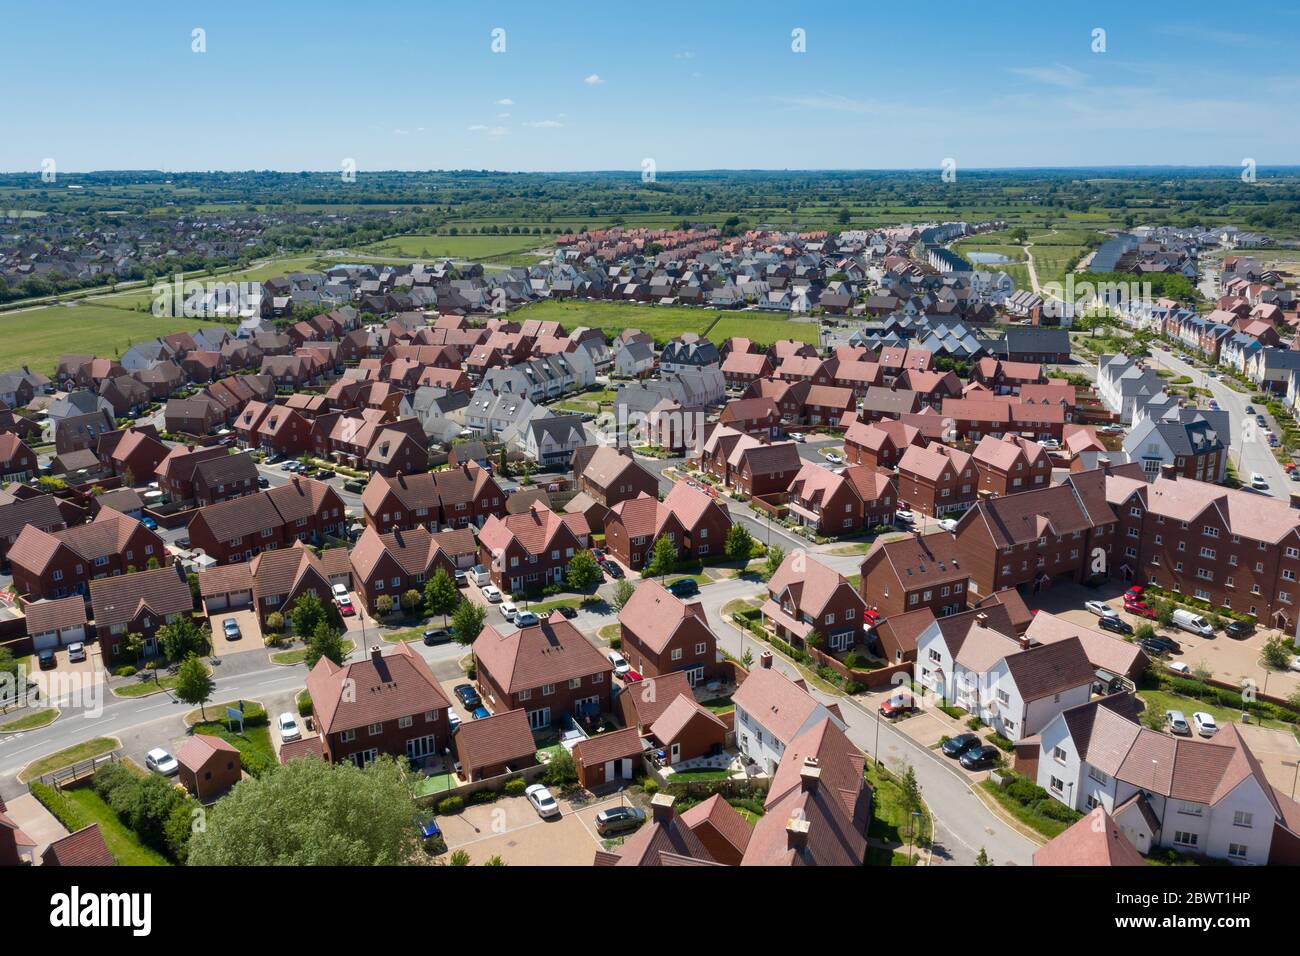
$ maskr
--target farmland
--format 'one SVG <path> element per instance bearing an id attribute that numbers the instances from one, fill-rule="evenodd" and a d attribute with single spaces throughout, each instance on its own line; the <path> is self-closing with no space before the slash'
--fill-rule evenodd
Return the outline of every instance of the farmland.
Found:
<path id="1" fill-rule="evenodd" d="M 53 374 L 60 356 L 68 353 L 91 354 L 103 357 L 117 357 L 134 343 L 212 323 L 189 318 L 157 318 L 150 313 L 100 305 L 80 304 L 51 306 L 0 314 L 0 336 L 5 344 L 6 366 L 16 368 L 24 366 L 46 374 Z"/>
<path id="2" fill-rule="evenodd" d="M 519 255 L 548 244 L 546 237 L 527 235 L 478 235 L 474 236 L 411 235 L 397 237 L 367 246 L 360 251 L 373 255 L 386 255 L 420 259 L 448 258 L 490 261 Z"/>
<path id="3" fill-rule="evenodd" d="M 560 322 L 569 330 L 579 326 L 597 327 L 611 336 L 626 328 L 637 328 L 649 334 L 661 344 L 686 331 L 706 335 L 716 344 L 731 336 L 744 336 L 764 345 L 784 337 L 816 344 L 818 340 L 818 324 L 767 317 L 761 314 L 686 307 L 658 306 L 623 303 L 548 300 L 527 306 L 513 315 L 516 320 L 534 319 Z"/>

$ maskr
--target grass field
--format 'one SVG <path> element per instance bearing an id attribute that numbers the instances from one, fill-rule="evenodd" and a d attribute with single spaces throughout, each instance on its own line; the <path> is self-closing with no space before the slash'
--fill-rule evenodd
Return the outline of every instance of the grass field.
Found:
<path id="1" fill-rule="evenodd" d="M 748 338 L 762 345 L 768 345 L 780 339 L 791 339 L 817 345 L 819 341 L 819 324 L 759 316 L 748 313 L 728 313 L 725 318 L 721 318 L 709 329 L 709 339 L 720 346 L 726 339 L 737 336 Z"/>
<path id="2" fill-rule="evenodd" d="M 122 866 L 170 866 L 170 862 L 155 850 L 142 844 L 134 832 L 124 825 L 113 810 L 94 790 L 90 783 L 62 791 L 83 817 L 98 824 L 107 846 L 114 859 Z"/>
<path id="3" fill-rule="evenodd" d="M 65 354 L 91 354 L 106 358 L 118 357 L 134 343 L 214 323 L 192 319 L 157 318 L 148 313 L 99 305 L 84 304 L 50 306 L 14 313 L 0 313 L 0 340 L 5 342 L 4 357 L 6 368 L 26 367 L 51 375 L 57 366 L 59 357 Z"/>
<path id="4" fill-rule="evenodd" d="M 746 313 L 685 307 L 659 306 L 612 302 L 593 302 L 549 300 L 527 306 L 512 316 L 518 321 L 533 319 L 560 321 L 569 331 L 578 326 L 593 326 L 613 335 L 626 328 L 637 328 L 651 335 L 661 344 L 686 331 L 706 335 L 718 345 L 732 336 L 744 336 L 764 345 L 785 338 L 817 344 L 818 340 L 818 325 Z"/>
<path id="5" fill-rule="evenodd" d="M 113 737 L 97 737 L 41 758 L 27 765 L 20 773 L 18 777 L 19 782 L 24 783 L 56 770 L 108 753 L 121 745 L 121 741 Z"/>
<path id="6" fill-rule="evenodd" d="M 517 255 L 549 244 L 548 237 L 527 235 L 476 236 L 411 235 L 397 237 L 364 247 L 361 251 L 371 254 L 421 258 L 444 258 L 493 260 L 500 257 Z"/>

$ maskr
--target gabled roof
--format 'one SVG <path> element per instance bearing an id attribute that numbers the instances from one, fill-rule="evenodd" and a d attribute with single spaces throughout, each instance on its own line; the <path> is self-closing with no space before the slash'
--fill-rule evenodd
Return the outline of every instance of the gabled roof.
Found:
<path id="1" fill-rule="evenodd" d="M 339 665 L 322 656 L 307 677 L 307 685 L 321 733 L 326 735 L 432 711 L 448 709 L 450 704 L 426 662 L 408 644 L 400 643 L 382 657 L 377 647 L 363 659 Z"/>
<path id="2" fill-rule="evenodd" d="M 147 610 L 161 619 L 173 614 L 189 613 L 193 608 L 193 599 L 188 584 L 172 566 L 98 579 L 90 581 L 90 594 L 96 627 L 100 628 L 129 623 L 139 612 Z"/>
<path id="3" fill-rule="evenodd" d="M 501 764 L 534 763 L 537 747 L 528 723 L 527 713 L 521 708 L 497 713 L 491 716 L 462 723 L 456 735 L 457 754 L 465 767 L 472 770 L 494 767 Z"/>
<path id="4" fill-rule="evenodd" d="M 580 632 L 556 611 L 539 624 L 502 634 L 493 627 L 486 627 L 473 644 L 473 655 L 504 693 L 511 694 L 549 684 L 562 684 L 573 678 L 585 677 L 597 673 L 612 674 L 612 665 Z"/>
<path id="5" fill-rule="evenodd" d="M 1146 866 L 1146 861 L 1103 807 L 1099 806 L 1033 853 L 1034 866 Z"/>

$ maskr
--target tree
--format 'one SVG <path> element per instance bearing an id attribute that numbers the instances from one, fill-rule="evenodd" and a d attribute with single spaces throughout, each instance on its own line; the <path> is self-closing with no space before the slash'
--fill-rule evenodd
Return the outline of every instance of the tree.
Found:
<path id="1" fill-rule="evenodd" d="M 1171 602 L 1164 600 L 1156 600 L 1152 606 L 1155 612 L 1157 622 L 1163 627 L 1169 627 L 1172 623 L 1174 610 L 1174 606 Z"/>
<path id="2" fill-rule="evenodd" d="M 497 478 L 507 478 L 510 474 L 506 448 L 502 447 L 498 455 Z"/>
<path id="3" fill-rule="evenodd" d="M 622 610 L 635 592 L 635 585 L 625 578 L 618 580 L 614 587 L 613 597 L 611 602 L 616 610 Z"/>
<path id="4" fill-rule="evenodd" d="M 220 812 L 209 814 L 206 829 L 194 835 L 188 852 L 191 866 L 390 866 L 408 863 L 418 850 L 418 832 L 411 824 L 411 774 L 405 763 L 384 755 L 361 770 L 349 762 L 335 763 L 312 760 L 295 760 L 239 784 L 221 801 Z"/>
<path id="5" fill-rule="evenodd" d="M 457 642 L 463 645 L 472 644 L 482 631 L 485 625 L 486 615 L 486 609 L 468 600 L 462 600 L 456 608 L 452 617 L 452 627 L 454 636 Z"/>
<path id="6" fill-rule="evenodd" d="M 419 590 L 412 588 L 404 592 L 401 597 L 400 602 L 403 611 L 410 615 L 422 603 L 423 597 Z"/>
<path id="7" fill-rule="evenodd" d="M 378 617 L 384 618 L 390 615 L 393 609 L 393 600 L 389 595 L 384 594 L 378 596 L 375 600 L 375 612 Z"/>
<path id="8" fill-rule="evenodd" d="M 1261 650 L 1261 661 L 1265 667 L 1275 670 L 1285 670 L 1289 668 L 1291 661 L 1294 656 L 1287 641 L 1278 635 L 1268 639 Z"/>
<path id="9" fill-rule="evenodd" d="M 754 541 L 750 531 L 738 522 L 732 525 L 727 534 L 725 546 L 727 557 L 742 564 L 747 563 L 753 551 Z"/>
<path id="10" fill-rule="evenodd" d="M 741 663 L 746 670 L 752 669 L 753 659 L 753 652 L 747 646 L 741 658 Z"/>
<path id="11" fill-rule="evenodd" d="M 770 579 L 777 571 L 785 559 L 785 550 L 778 545 L 769 545 L 766 564 L 764 569 L 766 577 Z"/>
<path id="12" fill-rule="evenodd" d="M 1151 639 L 1155 637 L 1155 631 L 1151 624 L 1147 623 L 1143 623 L 1138 626 L 1134 633 L 1134 641 L 1140 643 Z"/>
<path id="13" fill-rule="evenodd" d="M 601 571 L 594 557 L 589 550 L 583 549 L 576 552 L 567 569 L 566 578 L 570 588 L 575 591 L 584 592 L 594 588 L 601 581 Z"/>
<path id="14" fill-rule="evenodd" d="M 454 612 L 462 599 L 453 579 L 441 565 L 435 571 L 432 577 L 425 583 L 424 598 L 429 614 L 442 615 L 444 626 L 448 615 Z"/>
<path id="15" fill-rule="evenodd" d="M 299 597 L 290 612 L 290 616 L 295 630 L 299 635 L 306 636 L 313 634 L 319 622 L 326 619 L 326 611 L 320 599 L 314 591 L 308 591 Z"/>
<path id="16" fill-rule="evenodd" d="M 309 669 L 313 668 L 322 657 L 327 658 L 337 665 L 341 665 L 348 649 L 340 630 L 327 621 L 321 620 L 308 639 L 304 661 Z"/>
<path id="17" fill-rule="evenodd" d="M 577 783 L 578 779 L 575 761 L 570 751 L 562 747 L 555 750 L 542 775 L 542 779 L 547 785 L 562 789 L 573 786 Z"/>
<path id="18" fill-rule="evenodd" d="M 165 657 L 172 663 L 181 662 L 192 656 L 202 655 L 211 648 L 210 631 L 205 627 L 201 628 L 192 617 L 182 616 L 175 621 L 160 628 L 158 633 L 159 643 Z"/>
<path id="19" fill-rule="evenodd" d="M 207 666 L 197 656 L 190 656 L 181 663 L 177 673 L 177 683 L 174 691 L 178 699 L 187 704 L 200 706 L 202 718 L 206 721 L 205 704 L 210 699 L 215 688 L 215 683 Z"/>
<path id="20" fill-rule="evenodd" d="M 122 644 L 122 654 L 138 662 L 141 658 L 143 654 L 144 644 L 143 636 L 135 632 L 128 632 L 123 639 Z"/>
<path id="21" fill-rule="evenodd" d="M 804 638 L 804 642 L 807 647 L 814 648 L 818 648 L 825 644 L 825 638 L 815 628 L 808 631 Z"/>
<path id="22" fill-rule="evenodd" d="M 651 560 L 643 572 L 643 577 L 664 576 L 673 572 L 677 562 L 677 552 L 675 544 L 664 535 L 660 535 L 654 542 Z"/>
<path id="23" fill-rule="evenodd" d="M 976 866 L 991 866 L 992 862 L 986 852 L 985 848 L 981 847 L 977 856 L 975 863 Z"/>
<path id="24" fill-rule="evenodd" d="M 920 811 L 922 807 L 922 789 L 916 778 L 915 771 L 909 763 L 903 775 L 901 783 L 902 794 L 905 808 L 911 813 Z"/>

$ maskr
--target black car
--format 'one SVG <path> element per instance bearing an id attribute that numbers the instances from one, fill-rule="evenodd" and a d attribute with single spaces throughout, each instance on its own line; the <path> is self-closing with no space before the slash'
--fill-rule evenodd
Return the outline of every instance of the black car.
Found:
<path id="1" fill-rule="evenodd" d="M 1249 622 L 1233 621 L 1225 627 L 1226 636 L 1236 639 L 1244 639 L 1254 634 L 1256 629 L 1254 624 Z M 1292 475 L 1300 474 L 1300 468 L 1297 472 L 1293 472 Z"/>
<path id="2" fill-rule="evenodd" d="M 965 733 L 949 739 L 943 743 L 941 749 L 944 755 L 955 758 L 963 755 L 980 743 L 979 735 L 972 733 Z"/>
<path id="3" fill-rule="evenodd" d="M 636 829 L 646 820 L 646 813 L 638 807 L 626 806 L 608 808 L 598 813 L 595 822 L 598 833 L 605 836 Z"/>
<path id="4" fill-rule="evenodd" d="M 257 479 L 257 484 L 259 488 L 269 488 L 269 479 L 263 475 L 259 475 Z"/>
<path id="5" fill-rule="evenodd" d="M 1169 638 L 1158 635 L 1156 635 L 1139 642 L 1139 645 L 1144 651 L 1150 654 L 1166 654 L 1179 650 L 1180 645 L 1175 641 Z"/>
<path id="6" fill-rule="evenodd" d="M 56 661 L 55 652 L 51 649 L 43 649 L 38 654 L 39 667 L 41 670 L 52 669 L 56 666 Z"/>
<path id="7" fill-rule="evenodd" d="M 1256 415 L 1256 421 L 1258 425 L 1263 426 L 1267 426 L 1267 421 L 1263 415 L 1259 414 L 1260 415 Z"/>
<path id="8" fill-rule="evenodd" d="M 481 699 L 478 693 L 472 685 L 468 684 L 463 684 L 455 686 L 454 691 L 455 695 L 466 709 L 472 710 L 481 705 Z"/>
<path id="9" fill-rule="evenodd" d="M 452 636 L 450 630 L 444 628 L 428 629 L 423 632 L 423 644 L 430 646 L 446 643 L 450 641 Z"/>
<path id="10" fill-rule="evenodd" d="M 625 576 L 617 564 L 611 561 L 607 561 L 600 566 L 611 578 L 620 579 Z"/>
<path id="11" fill-rule="evenodd" d="M 556 608 L 563 618 L 570 619 L 576 618 L 577 614 L 577 610 L 574 608 L 566 605 L 562 605 Z"/>
<path id="12" fill-rule="evenodd" d="M 674 582 L 666 589 L 675 596 L 680 598 L 699 594 L 699 587 L 696 581 L 691 578 L 684 578 Z"/>
<path id="13" fill-rule="evenodd" d="M 996 765 L 1000 754 L 996 747 L 989 745 L 984 745 L 969 750 L 960 757 L 960 763 L 963 768 L 970 770 L 984 769 Z"/>
<path id="14" fill-rule="evenodd" d="M 1099 619 L 1098 624 L 1099 628 L 1120 634 L 1127 635 L 1134 633 L 1134 628 L 1129 624 L 1118 617 L 1110 616 L 1104 616 Z"/>

